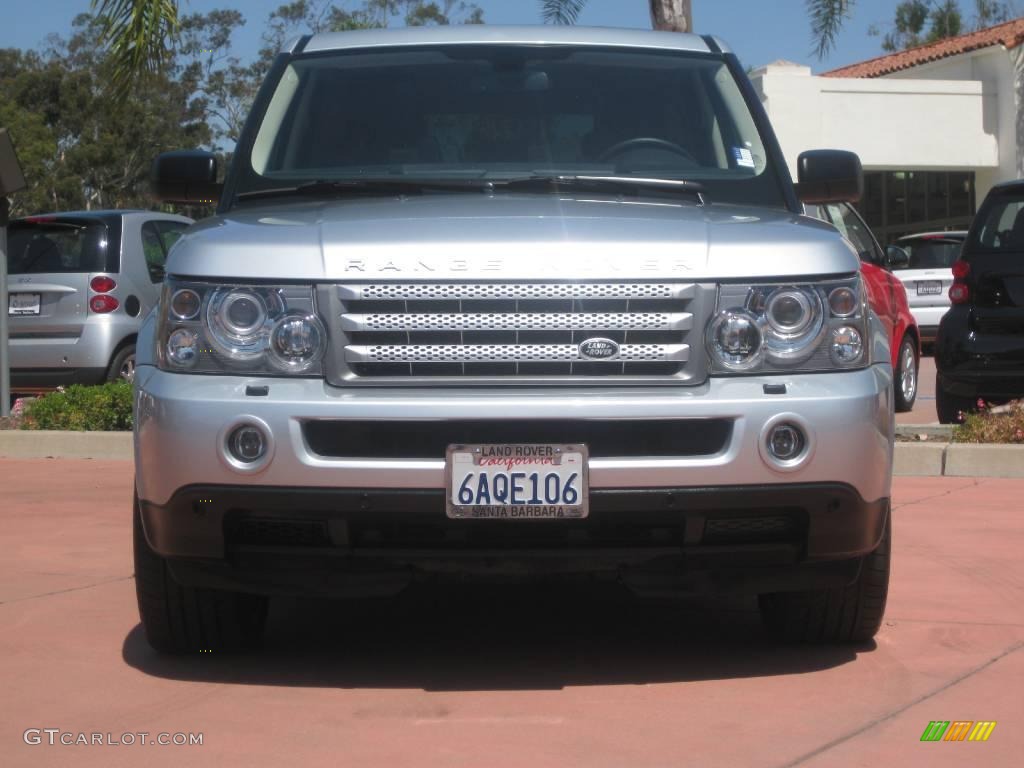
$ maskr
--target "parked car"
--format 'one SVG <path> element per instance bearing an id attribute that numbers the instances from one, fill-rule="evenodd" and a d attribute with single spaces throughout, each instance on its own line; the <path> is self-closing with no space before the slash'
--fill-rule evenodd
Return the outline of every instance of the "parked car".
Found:
<path id="1" fill-rule="evenodd" d="M 144 318 L 158 302 L 167 251 L 192 222 L 184 217 L 151 212 L 114 210 L 58 213 L 13 220 L 8 229 L 9 317 L 11 380 L 12 391 L 32 391 L 73 383 L 93 384 L 134 377 L 137 333 Z"/>
<path id="2" fill-rule="evenodd" d="M 972 223 L 959 260 L 953 264 L 954 283 L 948 292 L 952 307 L 941 321 L 936 346 L 936 401 L 939 420 L 944 423 L 956 423 L 962 414 L 976 409 L 978 400 L 997 402 L 1024 397 L 1024 179 L 998 185 L 990 191 Z"/>
<path id="3" fill-rule="evenodd" d="M 895 273 L 905 285 L 910 307 L 918 326 L 923 343 L 934 342 L 941 319 L 949 309 L 948 291 L 953 282 L 952 265 L 958 258 L 967 233 L 962 231 L 924 233 L 905 236 L 896 241 L 896 245 L 906 251 L 908 263 L 906 267 L 897 267 Z"/>
<path id="4" fill-rule="evenodd" d="M 907 262 L 908 255 L 897 248 L 883 249 L 854 207 L 847 202 L 820 206 L 806 206 L 807 213 L 833 224 L 857 251 L 870 305 L 881 320 L 889 335 L 895 383 L 895 411 L 908 412 L 913 409 L 918 390 L 921 334 L 908 302 L 907 291 L 904 284 L 893 272 Z"/>
<path id="5" fill-rule="evenodd" d="M 867 307 L 858 258 L 834 227 L 806 216 L 761 103 L 737 57 L 714 36 L 574 27 L 453 26 L 318 34 L 290 46 L 277 57 L 243 130 L 222 188 L 215 155 L 194 150 L 164 154 L 153 163 L 153 190 L 165 201 L 219 200 L 217 215 L 190 228 L 171 252 L 162 302 L 141 330 L 136 380 L 134 554 L 139 615 L 151 645 L 165 651 L 226 650 L 256 641 L 264 625 L 268 594 L 391 594 L 420 579 L 593 577 L 616 580 L 638 591 L 743 591 L 758 595 L 765 624 L 785 639 L 862 643 L 881 627 L 889 579 L 893 401 L 889 331 Z M 850 152 L 823 150 L 799 156 L 800 196 L 809 205 L 856 199 L 863 181 L 860 160 Z"/>

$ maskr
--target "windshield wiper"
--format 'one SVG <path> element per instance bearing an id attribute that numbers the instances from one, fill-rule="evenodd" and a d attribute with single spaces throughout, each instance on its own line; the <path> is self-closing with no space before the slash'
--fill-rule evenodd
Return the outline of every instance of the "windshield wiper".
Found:
<path id="1" fill-rule="evenodd" d="M 316 197 L 320 196 L 371 195 L 407 195 L 422 194 L 427 191 L 474 191 L 480 188 L 479 180 L 443 180 L 404 178 L 362 178 L 360 179 L 328 180 L 319 180 L 289 187 L 255 190 L 239 193 L 236 198 L 243 200 L 292 195 Z"/>
<path id="2" fill-rule="evenodd" d="M 494 188 L 527 191 L 552 191 L 565 190 L 608 191 L 621 192 L 625 190 L 634 192 L 653 191 L 661 191 L 669 193 L 682 193 L 694 195 L 701 206 L 705 203 L 704 186 L 699 182 L 688 180 L 623 176 L 581 175 L 536 175 L 527 177 L 489 181 Z"/>

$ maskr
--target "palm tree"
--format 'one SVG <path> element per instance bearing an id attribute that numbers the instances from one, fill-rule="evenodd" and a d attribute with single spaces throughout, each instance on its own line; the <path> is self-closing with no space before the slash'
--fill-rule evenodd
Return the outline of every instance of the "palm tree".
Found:
<path id="1" fill-rule="evenodd" d="M 113 61 L 114 85 L 122 89 L 137 75 L 157 71 L 167 60 L 171 54 L 173 39 L 177 32 L 179 20 L 177 0 L 91 0 L 91 7 L 103 24 L 103 39 L 109 48 Z"/>
<path id="2" fill-rule="evenodd" d="M 831 50 L 844 20 L 850 16 L 854 0 L 806 0 L 816 54 L 821 59 Z M 688 32 L 693 30 L 691 0 L 648 0 L 653 28 L 661 30 Z M 574 24 L 588 0 L 541 0 L 542 15 L 546 22 L 558 24 Z"/>

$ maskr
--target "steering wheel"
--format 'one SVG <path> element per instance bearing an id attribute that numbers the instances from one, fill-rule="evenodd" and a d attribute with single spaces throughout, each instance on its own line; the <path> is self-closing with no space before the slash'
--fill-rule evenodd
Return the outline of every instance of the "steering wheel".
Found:
<path id="1" fill-rule="evenodd" d="M 635 148 L 645 146 L 665 150 L 681 156 L 694 164 L 698 164 L 696 159 L 686 148 L 667 140 L 651 137 L 638 137 L 619 142 L 605 150 L 598 158 L 598 162 L 606 162 L 613 157 Z"/>

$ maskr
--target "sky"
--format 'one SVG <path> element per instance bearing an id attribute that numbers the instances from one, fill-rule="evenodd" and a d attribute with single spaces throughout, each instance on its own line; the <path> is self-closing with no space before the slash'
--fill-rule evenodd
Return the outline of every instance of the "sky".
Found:
<path id="1" fill-rule="evenodd" d="M 811 34 L 803 0 L 693 0 L 695 31 L 714 34 L 726 41 L 747 67 L 756 67 L 781 59 L 802 63 L 818 72 L 881 55 L 880 38 L 868 36 L 868 27 L 874 23 L 884 28 L 892 22 L 896 0 L 858 0 L 854 5 L 854 15 L 844 28 L 835 51 L 822 62 L 812 53 Z M 56 32 L 67 37 L 73 17 L 89 10 L 90 0 L 39 0 L 12 13 L 5 12 L 16 5 L 16 0 L 0 0 L 0 47 L 39 48 L 49 34 Z M 283 4 L 284 0 L 180 0 L 183 13 L 204 12 L 218 8 L 234 8 L 242 11 L 248 22 L 236 35 L 233 44 L 235 52 L 245 61 L 255 57 L 269 12 Z M 591 25 L 650 28 L 646 0 L 590 0 L 579 22 Z M 498 24 L 535 24 L 541 21 L 538 0 L 476 0 L 484 10 L 487 23 Z M 336 5 L 346 6 L 345 0 L 337 0 Z"/>

